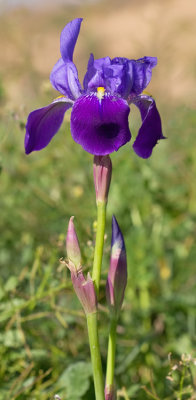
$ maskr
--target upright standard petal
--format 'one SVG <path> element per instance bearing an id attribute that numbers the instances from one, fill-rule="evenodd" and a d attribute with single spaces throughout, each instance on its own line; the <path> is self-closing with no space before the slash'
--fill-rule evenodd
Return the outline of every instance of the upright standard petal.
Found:
<path id="1" fill-rule="evenodd" d="M 133 71 L 133 82 L 132 91 L 136 94 L 141 94 L 144 89 L 146 88 L 149 83 L 151 79 L 152 73 L 152 68 L 156 67 L 157 62 L 157 58 L 155 57 L 143 57 L 143 58 L 136 60 L 131 60 L 130 63 L 132 63 Z"/>
<path id="2" fill-rule="evenodd" d="M 116 96 L 113 96 L 106 93 L 101 100 L 96 93 L 90 93 L 92 94 L 82 96 L 75 101 L 71 116 L 71 133 L 74 140 L 78 143 L 88 152 L 95 155 L 104 155 L 109 154 L 117 150 L 131 139 L 131 136 L 128 123 L 128 117 L 130 110 L 126 101 Z"/>
<path id="3" fill-rule="evenodd" d="M 125 67 L 126 66 L 117 64 L 115 65 L 111 65 L 105 68 L 104 75 L 106 83 L 106 86 L 112 94 L 117 94 L 121 96 L 122 97 L 124 97 L 124 95 L 127 91 L 127 83 L 126 76 Z"/>
<path id="4" fill-rule="evenodd" d="M 87 71 L 84 77 L 83 85 L 85 91 L 95 89 L 100 86 L 104 86 L 107 90 L 106 83 L 106 82 L 104 74 L 105 68 L 109 66 L 111 63 L 111 61 L 109 57 L 102 58 L 98 59 L 94 59 L 94 58 L 93 54 L 91 54 L 88 62 Z"/>
<path id="5" fill-rule="evenodd" d="M 45 107 L 38 109 L 34 111 L 29 114 L 26 126 L 25 143 L 25 149 L 26 155 L 36 150 L 40 150 L 47 146 L 51 140 L 53 136 L 57 133 L 63 121 L 64 115 L 67 109 L 71 108 L 73 102 L 62 97 L 57 99 L 49 105 Z"/>
<path id="6" fill-rule="evenodd" d="M 147 158 L 151 156 L 153 148 L 157 143 L 157 141 L 161 139 L 165 139 L 162 133 L 162 128 L 160 116 L 155 103 L 154 99 L 149 96 L 145 95 L 141 95 L 132 99 L 132 102 L 139 108 L 141 115 L 142 120 L 142 124 L 140 128 L 136 139 L 133 145 L 133 148 L 137 155 L 143 158 Z"/>
<path id="7" fill-rule="evenodd" d="M 81 22 L 82 22 L 82 18 L 76 18 L 67 24 L 64 28 L 61 34 L 60 41 L 60 49 L 62 57 L 64 61 L 65 62 L 74 60 L 73 59 L 73 54 L 75 46 L 80 30 Z"/>
<path id="8" fill-rule="evenodd" d="M 82 91 L 82 89 L 78 78 L 78 74 L 77 69 L 74 63 L 70 61 L 65 63 L 61 57 L 55 65 L 52 71 L 50 76 L 50 80 L 54 88 L 64 95 L 68 97 L 70 99 L 74 100 L 80 96 Z"/>

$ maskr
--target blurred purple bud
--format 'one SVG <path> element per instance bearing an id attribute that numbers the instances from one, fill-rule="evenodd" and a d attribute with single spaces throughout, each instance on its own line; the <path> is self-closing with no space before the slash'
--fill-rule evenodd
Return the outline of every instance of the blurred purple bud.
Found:
<path id="1" fill-rule="evenodd" d="M 72 267 L 77 269 L 80 267 L 81 263 L 81 255 L 80 248 L 77 236 L 74 225 L 73 220 L 74 220 L 74 216 L 72 216 L 69 221 L 66 239 L 66 247 L 69 264 L 73 266 Z"/>
<path id="2" fill-rule="evenodd" d="M 108 154 L 104 156 L 94 156 L 93 175 L 94 173 L 94 182 L 96 194 L 96 201 L 98 202 L 102 202 L 106 203 L 108 198 L 108 194 L 111 180 L 112 172 L 112 163 L 110 158 Z"/>
<path id="3" fill-rule="evenodd" d="M 84 309 L 85 313 L 88 314 L 93 313 L 97 311 L 97 299 L 95 290 L 94 285 L 89 273 L 88 273 L 87 278 L 86 280 L 83 274 L 82 269 L 79 271 L 73 271 L 71 268 L 71 277 L 74 288 L 74 289 L 79 300 Z"/>
<path id="4" fill-rule="evenodd" d="M 125 289 L 127 282 L 127 267 L 126 252 L 125 245 L 122 233 L 116 219 L 113 215 L 112 224 L 112 232 L 111 249 L 111 253 L 110 266 L 106 286 L 106 295 L 108 306 L 113 317 L 118 318 L 121 307 L 123 302 Z"/>

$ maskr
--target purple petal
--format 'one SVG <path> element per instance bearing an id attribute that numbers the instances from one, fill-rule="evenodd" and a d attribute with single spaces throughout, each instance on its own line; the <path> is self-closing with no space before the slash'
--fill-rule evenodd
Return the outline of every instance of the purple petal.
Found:
<path id="1" fill-rule="evenodd" d="M 136 60 L 130 60 L 129 64 L 132 64 L 133 72 L 133 82 L 132 91 L 136 94 L 140 94 L 148 85 L 151 79 L 152 73 L 152 68 L 156 67 L 157 62 L 157 58 L 155 57 L 146 57 Z"/>
<path id="2" fill-rule="evenodd" d="M 112 59 L 112 66 L 114 67 L 112 68 L 121 66 L 121 74 L 120 79 L 121 83 L 118 88 L 118 92 L 122 97 L 126 99 L 129 95 L 131 92 L 133 84 L 133 67 L 131 61 L 126 58 L 119 57 L 115 57 L 117 58 Z"/>
<path id="3" fill-rule="evenodd" d="M 100 86 L 106 87 L 106 83 L 104 75 L 104 68 L 110 65 L 111 61 L 109 57 L 102 58 L 94 60 L 94 58 L 93 54 L 91 54 L 88 62 L 87 71 L 85 75 L 83 84 L 84 86 L 84 90 L 87 91 L 87 89 L 91 90 L 96 88 Z"/>
<path id="4" fill-rule="evenodd" d="M 116 245 L 121 251 L 125 251 L 125 245 L 123 235 L 121 231 L 117 221 L 114 215 L 113 214 L 112 221 L 112 232 L 111 247 L 115 246 Z"/>
<path id="5" fill-rule="evenodd" d="M 53 136 L 57 133 L 63 121 L 64 115 L 67 109 L 71 107 L 73 103 L 65 98 L 59 98 L 49 105 L 43 108 L 38 109 L 34 111 L 29 114 L 26 126 L 25 145 L 25 149 L 26 155 L 36 150 L 40 150 L 47 146 L 51 140 Z"/>
<path id="6" fill-rule="evenodd" d="M 64 62 L 62 58 L 58 60 L 58 61 L 55 65 L 52 71 L 50 76 L 50 80 L 54 88 L 64 95 L 73 100 L 79 97 L 82 91 L 82 89 L 78 78 L 78 74 L 77 69 L 74 63 L 70 61 L 71 62 Z"/>
<path id="7" fill-rule="evenodd" d="M 142 95 L 132 99 L 132 102 L 139 108 L 141 115 L 142 120 L 142 124 L 140 128 L 136 139 L 133 145 L 133 148 L 137 155 L 143 158 L 147 158 L 151 156 L 153 148 L 157 143 L 157 141 L 161 139 L 165 139 L 162 133 L 162 128 L 160 116 L 155 103 L 154 99 L 146 95 Z"/>
<path id="8" fill-rule="evenodd" d="M 106 155 L 118 150 L 122 146 L 130 140 L 131 136 L 128 123 L 128 117 L 130 110 L 126 101 L 116 96 L 112 96 L 106 93 L 101 100 L 98 98 L 96 93 L 92 93 L 88 95 L 81 96 L 74 104 L 71 116 L 71 131 L 73 139 L 83 147 L 88 152 L 95 155 Z"/>
<path id="9" fill-rule="evenodd" d="M 73 59 L 73 53 L 75 46 L 79 33 L 82 20 L 82 18 L 76 18 L 67 24 L 64 28 L 61 34 L 60 41 L 60 49 L 62 57 L 64 61 L 65 62 L 74 60 Z"/>
<path id="10" fill-rule="evenodd" d="M 144 57 L 140 59 L 136 60 L 130 60 L 126 58 L 118 57 L 112 59 L 112 65 L 119 65 L 124 66 L 123 74 L 121 77 L 121 90 L 120 94 L 125 98 L 132 94 L 140 94 L 146 88 L 149 83 L 151 79 L 152 73 L 152 68 L 156 67 L 157 61 L 157 57 Z"/>
<path id="11" fill-rule="evenodd" d="M 126 66 L 117 64 L 118 65 L 111 65 L 105 68 L 104 74 L 107 85 L 106 85 L 109 89 L 112 94 L 118 93 L 121 97 L 124 97 L 124 93 L 127 91 L 126 88 L 126 78 L 125 67 Z"/>

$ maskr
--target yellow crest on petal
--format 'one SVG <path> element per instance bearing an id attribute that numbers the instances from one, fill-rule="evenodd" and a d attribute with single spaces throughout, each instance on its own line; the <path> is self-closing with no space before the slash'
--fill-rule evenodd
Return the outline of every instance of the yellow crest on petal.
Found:
<path id="1" fill-rule="evenodd" d="M 66 97 L 63 95 L 61 95 L 57 97 L 56 96 L 55 100 Z"/>
<path id="2" fill-rule="evenodd" d="M 102 100 L 104 96 L 105 88 L 103 87 L 98 87 L 97 90 L 97 96 L 100 101 Z"/>

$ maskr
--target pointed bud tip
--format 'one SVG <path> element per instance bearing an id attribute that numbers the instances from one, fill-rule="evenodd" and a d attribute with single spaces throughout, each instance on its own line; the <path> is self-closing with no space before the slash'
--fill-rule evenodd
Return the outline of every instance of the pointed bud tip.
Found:
<path id="1" fill-rule="evenodd" d="M 108 274 L 107 282 L 106 287 L 106 296 L 108 305 L 111 313 L 111 317 L 118 318 L 124 297 L 125 288 L 127 283 L 127 267 L 126 252 L 125 248 L 124 239 L 115 216 L 113 216 L 112 221 L 112 234 L 111 251 L 110 266 Z"/>
<path id="2" fill-rule="evenodd" d="M 125 245 L 123 235 L 120 228 L 115 216 L 113 214 L 112 219 L 112 236 L 111 245 L 112 247 L 117 244 L 120 249 L 125 250 Z"/>

